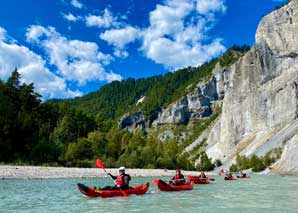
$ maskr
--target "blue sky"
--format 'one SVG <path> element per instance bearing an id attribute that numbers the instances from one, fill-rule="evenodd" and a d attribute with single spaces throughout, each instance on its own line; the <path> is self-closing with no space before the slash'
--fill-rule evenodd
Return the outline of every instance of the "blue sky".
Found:
<path id="1" fill-rule="evenodd" d="M 52 98 L 69 98 L 82 95 L 95 90 L 106 83 L 131 77 L 138 78 L 161 74 L 188 66 L 197 66 L 221 54 L 228 48 L 234 44 L 240 45 L 244 44 L 253 45 L 255 32 L 262 17 L 277 6 L 283 4 L 284 0 L 166 0 L 162 1 L 158 0 L 53 0 L 10 0 L 1 2 L 0 13 L 0 79 L 6 80 L 14 68 L 18 68 L 24 82 L 28 83 L 34 82 L 37 91 L 44 96 L 44 100 Z"/>

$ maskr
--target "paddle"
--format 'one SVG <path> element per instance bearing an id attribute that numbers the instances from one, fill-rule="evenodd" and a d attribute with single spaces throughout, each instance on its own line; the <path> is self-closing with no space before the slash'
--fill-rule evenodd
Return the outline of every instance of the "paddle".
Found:
<path id="1" fill-rule="evenodd" d="M 96 162 L 96 166 L 101 169 L 103 169 L 107 176 L 108 176 L 112 179 L 114 183 L 115 184 L 116 184 L 112 177 L 109 175 L 107 174 L 109 173 L 105 170 L 104 166 L 105 167 L 103 162 L 99 159 L 97 159 Z M 125 197 L 129 196 L 119 187 L 119 189 L 122 193 L 124 196 Z"/>

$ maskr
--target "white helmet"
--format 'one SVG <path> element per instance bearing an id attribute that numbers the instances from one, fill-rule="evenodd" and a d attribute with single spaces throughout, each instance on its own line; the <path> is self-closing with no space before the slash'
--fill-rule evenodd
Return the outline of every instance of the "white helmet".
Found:
<path id="1" fill-rule="evenodd" d="M 125 166 L 124 168 L 123 166 L 118 169 L 120 171 L 125 171 Z"/>

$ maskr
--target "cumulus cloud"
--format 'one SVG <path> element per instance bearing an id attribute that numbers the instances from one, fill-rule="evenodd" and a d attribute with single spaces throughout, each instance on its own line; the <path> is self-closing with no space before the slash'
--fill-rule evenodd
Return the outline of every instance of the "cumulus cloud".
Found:
<path id="1" fill-rule="evenodd" d="M 226 11 L 226 7 L 224 3 L 225 3 L 224 0 L 198 0 L 197 3 L 197 10 L 200 14 L 205 15 L 211 14 L 217 12 L 222 12 L 222 13 Z"/>
<path id="2" fill-rule="evenodd" d="M 80 9 L 83 7 L 83 4 L 77 0 L 71 0 L 71 2 L 70 2 L 73 7 Z"/>
<path id="3" fill-rule="evenodd" d="M 110 44 L 112 44 L 120 48 L 122 48 L 127 44 L 136 40 L 139 36 L 139 31 L 138 29 L 131 26 L 127 26 L 127 27 L 120 29 L 114 29 L 105 31 L 105 32 L 100 34 L 100 38 L 103 40 L 104 40 Z"/>
<path id="4" fill-rule="evenodd" d="M 78 21 L 80 17 L 77 17 L 70 13 L 66 14 L 62 14 L 64 18 L 65 19 L 69 21 L 74 22 Z"/>
<path id="5" fill-rule="evenodd" d="M 196 1 L 180 0 L 168 0 L 163 5 L 158 4 L 155 9 L 149 13 L 150 21 L 150 26 L 142 31 L 142 46 L 141 48 L 147 57 L 158 63 L 162 64 L 169 68 L 175 69 L 188 66 L 197 66 L 222 53 L 225 49 L 220 38 L 216 38 L 212 39 L 208 36 L 208 32 L 213 23 L 214 19 L 209 18 L 216 12 L 224 12 L 225 8 L 222 0 L 200 0 Z"/>
<path id="6" fill-rule="evenodd" d="M 124 50 L 125 45 L 134 41 L 138 38 L 140 37 L 140 30 L 131 26 L 126 26 L 126 27 L 119 29 L 114 29 L 108 30 L 103 33 L 100 34 L 100 38 L 105 41 L 109 44 L 114 46 L 114 54 L 117 58 L 118 57 L 124 58 L 128 56 L 128 52 Z"/>
<path id="7" fill-rule="evenodd" d="M 117 22 L 117 18 L 113 16 L 113 15 L 107 7 L 103 12 L 103 14 L 101 15 L 89 15 L 85 18 L 86 22 L 86 26 L 90 27 L 107 28 L 114 26 L 120 25 L 119 24 L 119 22 Z"/>
<path id="8" fill-rule="evenodd" d="M 57 67 L 57 72 L 66 79 L 70 81 L 74 81 L 79 83 L 80 85 L 84 85 L 88 81 L 100 80 L 109 82 L 115 80 L 121 80 L 121 76 L 112 72 L 106 72 L 104 68 L 105 65 L 109 64 L 112 59 L 111 55 L 107 55 L 100 52 L 97 44 L 92 42 L 88 42 L 77 40 L 69 40 L 65 37 L 60 34 L 52 27 L 45 27 L 37 25 L 31 25 L 27 30 L 26 36 L 28 41 L 36 44 L 41 47 L 45 51 L 49 58 L 49 63 Z"/>
<path id="9" fill-rule="evenodd" d="M 198 66 L 205 62 L 222 53 L 226 49 L 222 43 L 222 39 L 209 37 L 208 33 L 212 28 L 216 20 L 214 15 L 226 12 L 225 0 L 166 0 L 161 4 L 157 4 L 155 9 L 149 13 L 149 26 L 142 29 L 136 28 L 128 25 L 122 24 L 124 27 L 120 28 L 110 29 L 100 34 L 100 38 L 114 47 L 114 56 L 123 58 L 128 56 L 128 53 L 125 49 L 128 44 L 140 39 L 141 45 L 140 50 L 143 51 L 144 55 L 157 63 L 165 65 L 168 68 L 175 69 L 187 66 Z"/>
<path id="10" fill-rule="evenodd" d="M 0 27 L 0 78 L 6 80 L 14 69 L 18 67 L 18 70 L 21 75 L 21 81 L 29 84 L 33 82 L 37 92 L 43 95 L 44 99 L 53 98 L 68 98 L 82 95 L 82 93 L 78 91 L 73 91 L 67 88 L 67 84 L 63 78 L 57 76 L 53 73 L 46 67 L 46 63 L 41 57 L 30 50 L 26 47 L 8 41 L 3 33 L 7 31 Z"/>

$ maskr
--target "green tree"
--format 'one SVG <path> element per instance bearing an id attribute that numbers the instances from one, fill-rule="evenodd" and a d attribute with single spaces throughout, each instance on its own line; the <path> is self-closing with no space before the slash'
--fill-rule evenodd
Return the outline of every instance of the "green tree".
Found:
<path id="1" fill-rule="evenodd" d="M 250 160 L 250 164 L 252 169 L 252 171 L 257 172 L 263 171 L 266 167 L 265 164 L 264 164 L 262 159 L 256 155 L 253 155 Z"/>

